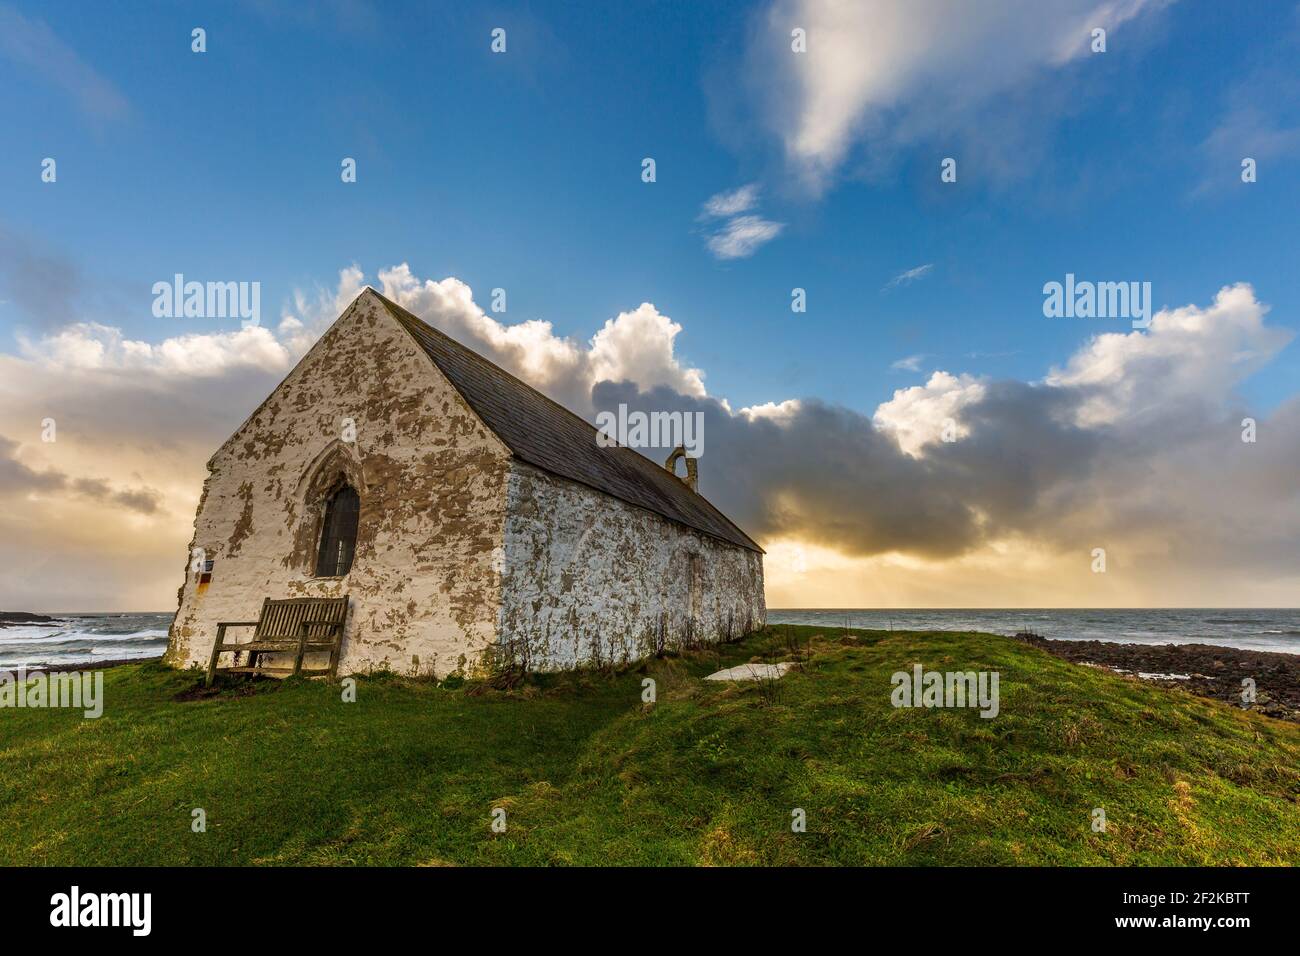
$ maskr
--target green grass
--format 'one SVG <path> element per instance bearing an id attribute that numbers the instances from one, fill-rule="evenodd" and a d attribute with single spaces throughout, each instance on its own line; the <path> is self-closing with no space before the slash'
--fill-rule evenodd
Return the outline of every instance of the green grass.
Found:
<path id="1" fill-rule="evenodd" d="M 639 672 L 550 676 L 510 692 L 374 677 L 358 680 L 356 703 L 342 703 L 339 685 L 302 680 L 196 701 L 174 701 L 196 678 L 148 663 L 107 671 L 105 716 L 91 721 L 70 710 L 0 710 L 0 864 L 90 864 L 1300 864 L 1300 727 L 1076 665 L 1003 637 L 959 633 L 865 632 L 783 627 L 770 629 L 722 650 L 651 662 Z M 972 710 L 896 709 L 889 705 L 890 674 L 915 662 L 935 670 L 997 670 L 1001 676 L 1001 714 L 987 721 Z M 760 655 L 783 659 L 788 632 L 812 639 L 812 661 L 771 688 L 704 683 L 704 673 Z M 644 676 L 657 680 L 658 703 L 645 709 L 640 698 Z M 1107 813 L 1107 833 L 1093 833 L 1090 814 L 1098 806 Z M 507 832 L 491 832 L 492 809 L 506 809 Z M 207 832 L 191 832 L 191 810 L 206 810 Z M 807 833 L 790 832 L 795 807 L 807 814 Z"/>

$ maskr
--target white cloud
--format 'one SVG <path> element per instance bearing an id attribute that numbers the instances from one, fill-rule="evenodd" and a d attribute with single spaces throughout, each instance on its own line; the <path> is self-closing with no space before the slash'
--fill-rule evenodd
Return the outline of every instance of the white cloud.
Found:
<path id="1" fill-rule="evenodd" d="M 683 367 L 675 356 L 673 343 L 683 326 L 663 315 L 650 303 L 642 303 L 637 309 L 622 313 L 607 322 L 592 338 L 589 359 L 589 385 L 605 380 L 636 382 L 641 389 L 666 386 L 681 394 L 699 397 L 706 395 L 702 370 Z"/>
<path id="2" fill-rule="evenodd" d="M 870 135 L 876 145 L 897 145 L 969 121 L 973 110 L 997 94 L 1016 87 L 1042 70 L 1057 68 L 1087 52 L 1093 26 L 1112 31 L 1147 8 L 1163 7 L 1172 0 L 1003 0 L 997 3 L 953 0 L 776 0 L 767 13 L 763 30 L 751 55 L 751 70 L 764 94 L 768 124 L 784 144 L 786 157 L 813 191 L 823 190 L 858 138 Z M 807 53 L 790 53 L 790 30 L 797 25 L 807 31 Z"/>
<path id="3" fill-rule="evenodd" d="M 799 412 L 802 404 L 796 399 L 789 399 L 778 403 L 770 401 L 762 404 L 741 408 L 736 414 L 750 421 L 767 420 L 782 424 L 790 422 Z"/>
<path id="4" fill-rule="evenodd" d="M 709 237 L 707 244 L 711 252 L 719 259 L 745 258 L 754 254 L 762 245 L 776 237 L 783 230 L 783 224 L 770 221 L 757 216 L 747 215 L 730 219 L 721 230 Z"/>
<path id="5" fill-rule="evenodd" d="M 887 291 L 902 285 L 909 285 L 931 273 L 936 265 L 932 263 L 927 263 L 901 273 L 890 279 L 880 291 Z"/>
<path id="6" fill-rule="evenodd" d="M 165 339 L 156 344 L 126 338 L 120 329 L 96 323 L 77 323 L 34 341 L 20 336 L 20 346 L 25 357 L 46 366 L 69 372 L 93 370 L 114 370 L 134 372 L 150 372 L 169 377 L 214 377 L 242 367 L 271 372 L 287 370 L 291 363 L 291 354 L 266 327 L 255 326 L 217 333 L 189 333 Z"/>
<path id="7" fill-rule="evenodd" d="M 921 364 L 927 356 L 923 354 L 916 354 L 896 360 L 890 366 L 891 370 L 914 372 L 920 371 Z"/>
<path id="8" fill-rule="evenodd" d="M 1149 330 L 1097 335 L 1072 355 L 1063 367 L 1051 367 L 1043 384 L 1073 397 L 1071 424 L 1084 429 L 1112 428 L 1149 431 L 1160 417 L 1188 421 L 1219 413 L 1232 401 L 1235 387 L 1268 363 L 1295 337 L 1290 330 L 1264 324 L 1267 306 L 1257 300 L 1249 284 L 1221 288 L 1208 307 L 1191 305 L 1156 312 Z M 924 457 L 927 447 L 940 439 L 945 420 L 954 419 L 958 438 L 969 435 L 969 424 L 962 420 L 962 410 L 984 399 L 987 382 L 969 375 L 935 371 L 925 385 L 896 390 L 892 398 L 878 407 L 873 418 L 876 426 L 893 434 L 902 450 L 913 457 Z M 913 356 L 895 363 L 893 367 L 912 370 L 922 356 Z"/>
<path id="9" fill-rule="evenodd" d="M 749 211 L 758 203 L 759 185 L 751 183 L 729 192 L 720 192 L 709 198 L 703 205 L 700 218 L 724 218 L 738 215 Z"/>
<path id="10" fill-rule="evenodd" d="M 585 346 L 556 334 L 550 321 L 533 320 L 507 325 L 489 316 L 474 302 L 471 288 L 456 278 L 420 281 L 405 263 L 378 273 L 384 295 L 476 350 L 563 404 L 583 413 L 591 409 L 591 388 L 601 380 L 632 381 L 642 390 L 663 386 L 684 395 L 704 396 L 703 371 L 683 365 L 675 353 L 675 340 L 683 327 L 658 311 L 653 304 L 646 302 L 605 322 Z"/>
<path id="11" fill-rule="evenodd" d="M 293 297 L 293 308 L 284 310 L 277 330 L 278 336 L 295 360 L 303 355 L 319 337 L 343 312 L 365 286 L 364 272 L 355 263 L 339 271 L 337 284 L 333 290 L 318 288 L 310 295 L 302 290 L 295 290 Z"/>
<path id="12" fill-rule="evenodd" d="M 882 290 L 883 291 L 902 285 L 906 286 L 924 277 L 934 269 L 933 263 L 927 263 L 905 271 L 891 279 Z"/>
<path id="13" fill-rule="evenodd" d="M 963 408 L 984 399 L 985 387 L 978 379 L 966 374 L 955 375 L 942 371 L 935 371 L 925 385 L 896 390 L 892 398 L 877 407 L 873 419 L 876 426 L 892 435 L 905 453 L 913 457 L 921 457 L 924 446 L 942 440 L 945 423 L 954 421 L 954 436 L 961 438 L 969 434 L 969 428 L 960 421 L 960 413 Z"/>
<path id="14" fill-rule="evenodd" d="M 169 379 L 217 378 L 232 373 L 247 371 L 282 375 L 300 358 L 358 294 L 365 283 L 362 271 L 355 265 L 341 270 L 334 291 L 319 290 L 311 297 L 300 291 L 295 293 L 293 310 L 286 310 L 275 330 L 265 326 L 249 326 L 234 330 L 183 333 L 155 343 L 128 338 L 120 328 L 93 322 L 76 322 L 38 338 L 17 336 L 23 358 L 59 372 L 120 372 Z"/>
<path id="15" fill-rule="evenodd" d="M 1085 390 L 1087 397 L 1079 411 L 1079 423 L 1088 427 L 1124 420 L 1133 422 L 1174 409 L 1185 409 L 1189 403 L 1218 406 L 1227 400 L 1232 390 L 1276 355 L 1294 336 L 1289 330 L 1263 324 L 1268 308 L 1257 300 L 1249 284 L 1221 288 L 1211 305 L 1205 308 L 1192 305 L 1158 311 L 1152 318 L 1150 330 L 1098 335 L 1072 356 L 1064 368 L 1052 368 L 1046 379 L 1047 385 Z"/>
<path id="16" fill-rule="evenodd" d="M 378 272 L 383 294 L 445 332 L 487 354 L 504 367 L 540 388 L 550 387 L 577 374 L 583 358 L 582 351 L 575 343 L 555 335 L 550 322 L 533 320 L 507 325 L 488 316 L 474 300 L 471 288 L 459 279 L 421 280 L 413 274 L 406 263 Z"/>
<path id="17" fill-rule="evenodd" d="M 582 410 L 588 406 L 591 389 L 599 380 L 631 381 L 643 390 L 666 386 L 679 394 L 698 397 L 706 395 L 702 370 L 684 365 L 675 354 L 675 340 L 683 328 L 647 301 L 606 321 L 585 345 L 556 334 L 550 321 L 532 320 L 509 324 L 491 318 L 474 300 L 472 289 L 460 279 L 422 280 L 404 263 L 378 272 L 383 294 L 543 390 L 558 395 Z M 241 371 L 283 375 L 331 325 L 364 287 L 364 272 L 354 265 L 340 271 L 336 289 L 295 293 L 293 307 L 285 312 L 274 332 L 266 326 L 251 326 L 231 331 L 181 334 L 155 343 L 129 338 L 117 327 L 88 322 L 75 323 L 37 339 L 18 338 L 23 359 L 60 374 L 95 372 L 136 382 L 140 375 L 162 379 L 216 378 Z"/>
<path id="18" fill-rule="evenodd" d="M 717 193 L 705 202 L 698 217 L 699 221 L 727 220 L 720 225 L 715 225 L 705 244 L 716 258 L 725 260 L 746 258 L 752 255 L 764 244 L 777 237 L 784 228 L 784 224 L 766 219 L 754 212 L 758 204 L 759 187 L 752 183 L 728 192 Z"/>

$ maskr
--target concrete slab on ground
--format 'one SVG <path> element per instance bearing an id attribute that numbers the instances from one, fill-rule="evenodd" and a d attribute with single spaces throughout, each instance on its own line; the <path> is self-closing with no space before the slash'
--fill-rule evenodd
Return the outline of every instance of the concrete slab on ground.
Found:
<path id="1" fill-rule="evenodd" d="M 796 665 L 790 662 L 782 662 L 777 664 L 755 663 L 748 663 L 718 671 L 707 676 L 704 680 L 727 681 L 762 680 L 778 679 Z"/>

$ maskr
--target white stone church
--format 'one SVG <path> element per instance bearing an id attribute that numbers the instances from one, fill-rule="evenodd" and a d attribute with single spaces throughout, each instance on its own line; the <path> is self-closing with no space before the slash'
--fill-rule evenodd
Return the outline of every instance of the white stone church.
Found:
<path id="1" fill-rule="evenodd" d="M 369 288 L 365 290 L 210 460 L 166 660 L 179 667 L 225 663 L 238 655 L 213 652 L 218 624 L 265 622 L 264 602 L 295 598 L 346 598 L 330 672 L 478 673 L 503 649 L 533 670 L 633 661 L 661 650 L 736 637 L 765 623 L 762 549 L 695 490 L 693 468 L 685 479 L 626 447 L 601 447 L 595 427 Z"/>

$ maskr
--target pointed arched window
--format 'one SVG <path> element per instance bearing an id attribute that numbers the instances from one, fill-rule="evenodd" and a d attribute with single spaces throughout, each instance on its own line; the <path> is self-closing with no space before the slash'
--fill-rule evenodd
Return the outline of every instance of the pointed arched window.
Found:
<path id="1" fill-rule="evenodd" d="M 328 577 L 346 575 L 351 567 L 355 549 L 359 518 L 359 495 L 352 487 L 344 485 L 332 494 L 326 506 L 316 569 L 316 576 Z"/>

